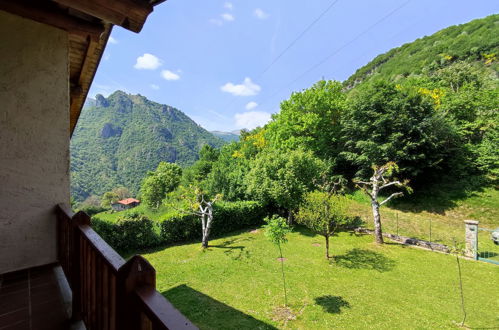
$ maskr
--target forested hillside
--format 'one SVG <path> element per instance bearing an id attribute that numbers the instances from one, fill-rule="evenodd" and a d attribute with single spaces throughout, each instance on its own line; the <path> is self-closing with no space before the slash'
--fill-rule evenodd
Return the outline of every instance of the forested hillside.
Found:
<path id="1" fill-rule="evenodd" d="M 499 14 L 443 30 L 379 56 L 343 83 L 335 81 L 320 81 L 309 88 L 295 93 L 281 103 L 280 110 L 265 127 L 242 133 L 240 141 L 222 147 L 217 160 L 211 163 L 209 174 L 204 173 L 202 182 L 195 183 L 213 194 L 221 193 L 229 200 L 253 199 L 287 212 L 295 211 L 307 191 L 326 189 L 333 181 L 353 189 L 356 181 L 369 179 L 373 173 L 373 166 L 392 165 L 393 175 L 404 181 L 417 194 L 430 190 L 435 197 L 435 189 L 450 189 L 454 197 L 496 183 L 499 175 L 499 87 L 498 64 L 499 36 Z M 416 197 L 406 193 L 406 200 Z"/>
<path id="2" fill-rule="evenodd" d="M 482 68 L 486 66 L 497 72 L 498 64 L 495 59 L 499 52 L 499 15 L 492 15 L 482 19 L 477 19 L 464 24 L 449 27 L 439 31 L 432 35 L 424 37 L 398 47 L 378 56 L 366 65 L 359 69 L 344 82 L 346 86 L 352 87 L 360 82 L 380 78 L 393 81 L 415 74 L 427 74 L 460 61 L 480 63 L 478 66 Z"/>
<path id="3" fill-rule="evenodd" d="M 201 127 L 180 111 L 172 107 L 155 103 L 140 95 L 130 95 L 119 90 L 106 98 L 98 94 L 94 102 L 88 102 L 82 113 L 71 141 L 71 188 L 73 198 L 80 201 L 93 194 L 100 195 L 119 186 L 124 186 L 136 193 L 147 171 L 155 169 L 160 161 L 175 162 L 183 166 L 194 163 L 202 146 L 206 144 L 219 148 L 223 142 Z"/>

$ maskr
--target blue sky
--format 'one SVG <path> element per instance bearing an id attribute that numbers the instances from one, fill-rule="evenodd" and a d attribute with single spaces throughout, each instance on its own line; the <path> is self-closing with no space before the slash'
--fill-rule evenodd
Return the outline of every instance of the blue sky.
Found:
<path id="1" fill-rule="evenodd" d="M 154 101 L 173 106 L 184 112 L 206 129 L 228 131 L 243 128 L 253 128 L 269 120 L 270 114 L 278 112 L 280 103 L 292 93 L 308 87 L 321 78 L 342 81 L 376 56 L 402 44 L 433 33 L 448 26 L 458 24 L 499 12 L 499 1 L 495 0 L 375 0 L 312 0 L 306 1 L 284 0 L 232 0 L 169 0 L 155 8 L 141 33 L 136 34 L 115 26 L 90 92 L 90 96 L 100 93 L 106 96 L 118 89 L 131 93 L 143 95 Z M 300 39 L 295 39 L 329 7 L 331 7 Z M 275 60 L 294 40 L 297 40 L 279 59 Z"/>

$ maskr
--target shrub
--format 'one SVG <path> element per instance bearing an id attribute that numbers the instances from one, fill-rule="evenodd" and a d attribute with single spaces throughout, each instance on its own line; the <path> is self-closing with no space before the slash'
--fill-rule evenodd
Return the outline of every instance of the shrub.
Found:
<path id="1" fill-rule="evenodd" d="M 119 251 L 128 251 L 185 241 L 201 239 L 201 225 L 199 217 L 195 215 L 174 213 L 170 213 L 161 221 L 152 221 L 142 213 L 135 211 L 129 211 L 114 222 L 104 220 L 96 216 L 92 217 L 92 227 L 110 246 Z M 214 218 L 212 230 L 212 234 L 216 236 L 247 227 L 263 224 L 263 218 L 268 214 L 259 202 L 249 201 L 241 201 L 239 202 L 220 202 L 214 205 Z"/>
<path id="2" fill-rule="evenodd" d="M 139 212 L 132 211 L 124 214 L 123 216 L 118 219 L 116 223 L 111 223 L 100 219 L 97 217 L 92 218 L 92 224 L 95 231 L 115 249 L 121 251 L 125 251 L 156 246 L 161 243 L 158 231 L 154 222 Z"/>
<path id="3" fill-rule="evenodd" d="M 259 202 L 251 201 L 240 201 L 238 202 L 219 202 L 214 205 L 214 217 L 212 230 L 212 234 L 216 236 L 253 225 L 259 225 L 263 223 L 263 219 L 266 215 L 266 211 Z M 163 243 L 171 243 L 189 240 L 201 239 L 201 226 L 199 217 L 194 215 L 185 215 L 177 214 L 165 219 L 161 223 L 161 239 Z"/>

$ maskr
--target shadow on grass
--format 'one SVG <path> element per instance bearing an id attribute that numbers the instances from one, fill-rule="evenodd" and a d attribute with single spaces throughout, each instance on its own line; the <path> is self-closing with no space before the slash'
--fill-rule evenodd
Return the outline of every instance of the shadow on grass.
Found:
<path id="1" fill-rule="evenodd" d="M 320 305 L 327 313 L 337 314 L 341 313 L 341 309 L 344 308 L 350 308 L 350 304 L 341 297 L 339 296 L 338 296 L 327 295 L 315 298 L 315 300 L 316 304 Z"/>
<path id="2" fill-rule="evenodd" d="M 136 254 L 149 254 L 158 252 L 171 247 L 199 243 L 199 247 L 201 248 L 201 238 L 182 240 L 176 242 L 172 242 L 160 244 L 156 246 L 147 248 L 141 248 L 133 250 L 125 251 L 118 251 L 123 258 L 127 260 Z M 255 228 L 255 226 L 248 226 L 248 227 L 230 232 L 218 235 L 214 234 L 210 235 L 210 242 L 216 240 L 221 239 L 225 237 L 236 236 L 248 232 L 251 228 Z M 214 245 L 214 246 L 209 244 L 209 248 L 212 247 L 221 247 L 226 243 L 225 243 Z M 239 239 L 239 241 L 245 241 L 254 239 L 252 236 L 251 238 Z M 199 230 L 201 234 L 201 227 L 200 226 Z M 232 240 L 230 239 L 225 242 Z"/>
<path id="3" fill-rule="evenodd" d="M 215 299 L 183 284 L 162 292 L 165 297 L 190 320 L 202 329 L 278 329 L 271 325 L 259 320 Z"/>
<path id="4" fill-rule="evenodd" d="M 250 256 L 249 251 L 245 250 L 246 247 L 242 245 L 237 245 L 235 246 L 231 244 L 242 242 L 254 240 L 254 237 L 248 237 L 244 238 L 234 238 L 223 241 L 221 244 L 215 245 L 208 245 L 208 251 L 212 248 L 219 249 L 225 249 L 224 253 L 228 256 L 232 257 L 232 259 L 239 260 L 243 258 L 249 258 Z"/>
<path id="5" fill-rule="evenodd" d="M 395 266 L 395 261 L 392 260 L 381 254 L 370 250 L 354 248 L 354 249 L 348 251 L 346 254 L 333 257 L 332 261 L 339 266 L 351 269 L 370 269 L 375 270 L 379 272 L 384 272 L 392 270 Z"/>
<path id="6" fill-rule="evenodd" d="M 314 237 L 317 236 L 317 235 L 306 227 L 302 225 L 295 225 L 293 228 L 293 232 L 296 232 L 304 236 L 310 237 Z"/>
<path id="7" fill-rule="evenodd" d="M 414 187 L 414 194 L 398 199 L 392 201 L 390 207 L 405 212 L 412 212 L 419 213 L 425 211 L 442 215 L 448 210 L 457 206 L 459 201 L 475 196 L 484 190 L 491 183 L 487 183 L 486 179 L 480 176 L 476 176 L 463 180 L 456 180 L 448 177 L 444 177 L 432 184 L 429 188 L 419 187 Z"/>

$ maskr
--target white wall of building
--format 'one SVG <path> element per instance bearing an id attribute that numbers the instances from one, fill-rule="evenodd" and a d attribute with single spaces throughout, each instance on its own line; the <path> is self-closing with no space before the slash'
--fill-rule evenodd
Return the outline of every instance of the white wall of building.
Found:
<path id="1" fill-rule="evenodd" d="M 68 41 L 67 33 L 58 29 L 0 11 L 0 268 L 0 274 L 7 272 L 50 263 L 56 261 L 56 221 L 53 211 L 56 204 L 69 202 L 69 122 Z"/>

